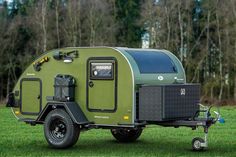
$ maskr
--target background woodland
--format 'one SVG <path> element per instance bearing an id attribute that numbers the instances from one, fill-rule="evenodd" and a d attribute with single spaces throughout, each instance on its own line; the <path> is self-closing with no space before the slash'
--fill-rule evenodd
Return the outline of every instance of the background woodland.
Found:
<path id="1" fill-rule="evenodd" d="M 8 1 L 0 0 L 0 101 L 5 100 L 7 94 L 11 91 L 20 75 L 29 64 L 41 54 L 49 50 L 63 47 L 96 46 L 108 46 L 129 47 L 142 48 L 144 42 L 148 43 L 149 48 L 166 49 L 174 53 L 182 62 L 186 71 L 187 79 L 188 83 L 201 83 L 202 87 L 202 101 L 206 103 L 221 104 L 221 105 L 232 104 L 236 104 L 236 0 L 127 0 L 14 0 Z"/>

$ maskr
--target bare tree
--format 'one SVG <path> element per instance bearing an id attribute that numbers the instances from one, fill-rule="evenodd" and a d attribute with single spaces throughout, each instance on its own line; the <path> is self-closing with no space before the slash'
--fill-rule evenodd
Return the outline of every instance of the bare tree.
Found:
<path id="1" fill-rule="evenodd" d="M 183 27 L 183 22 L 181 10 L 181 0 L 178 5 L 178 19 L 180 31 L 180 59 L 182 63 L 183 61 L 183 52 L 184 54 L 183 50 L 184 52 L 184 36 L 183 32 L 184 34 Z"/>
<path id="2" fill-rule="evenodd" d="M 222 67 L 223 67 L 222 63 L 222 59 L 223 55 L 222 50 L 221 39 L 220 26 L 218 14 L 216 11 L 216 15 L 217 31 L 218 39 L 219 55 L 219 73 L 220 77 L 219 75 L 220 79 L 220 90 L 218 98 L 220 100 L 222 99 L 223 87 L 224 83 L 223 82 L 223 71 Z"/>
<path id="3" fill-rule="evenodd" d="M 47 0 L 42 0 L 41 11 L 41 20 L 42 18 L 41 22 L 42 20 L 41 24 L 43 32 L 43 51 L 46 51 L 47 49 L 47 22 L 46 18 L 47 12 Z"/>
<path id="4" fill-rule="evenodd" d="M 235 22 L 236 20 L 236 1 L 232 0 L 230 0 L 230 5 L 234 19 Z M 234 77 L 234 99 L 236 102 L 236 74 Z M 234 56 L 236 56 L 236 40 L 234 36 Z M 236 72 L 236 64 L 234 64 L 234 69 Z M 234 25 L 234 29 L 236 26 L 236 25 Z M 235 28 L 234 31 L 235 32 L 236 32 Z"/>
<path id="5" fill-rule="evenodd" d="M 60 45 L 60 40 L 59 25 L 59 0 L 56 0 L 55 3 L 55 13 L 56 23 L 55 21 L 56 27 L 57 41 L 57 46 L 59 49 Z"/>

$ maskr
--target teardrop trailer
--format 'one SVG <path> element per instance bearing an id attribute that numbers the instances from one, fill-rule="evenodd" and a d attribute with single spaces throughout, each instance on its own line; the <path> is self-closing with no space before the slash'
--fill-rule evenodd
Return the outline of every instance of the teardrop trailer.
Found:
<path id="1" fill-rule="evenodd" d="M 200 98 L 200 84 L 187 84 L 184 70 L 180 61 L 171 52 L 164 50 L 99 47 L 93 47 L 91 48 L 66 48 L 49 51 L 38 58 L 22 74 L 13 91 L 9 94 L 7 106 L 12 107 L 12 111 L 19 120 L 31 125 L 44 124 L 44 129 L 45 137 L 50 146 L 57 148 L 66 148 L 74 145 L 77 141 L 81 130 L 88 130 L 94 128 L 110 129 L 114 138 L 121 142 L 131 142 L 136 140 L 141 134 L 146 125 L 154 124 L 169 127 L 179 127 L 183 126 L 193 128 L 204 127 L 205 138 L 194 138 L 192 142 L 192 148 L 195 150 L 201 150 L 207 147 L 207 140 L 208 128 L 217 121 L 218 117 L 214 118 L 210 116 L 210 109 L 206 108 L 200 110 L 199 100 Z M 203 117 L 199 116 L 202 111 L 205 116 Z"/>

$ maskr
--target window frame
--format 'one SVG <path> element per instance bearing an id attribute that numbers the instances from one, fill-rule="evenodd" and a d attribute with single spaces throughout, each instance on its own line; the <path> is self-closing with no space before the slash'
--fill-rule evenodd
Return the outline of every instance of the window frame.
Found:
<path id="1" fill-rule="evenodd" d="M 90 68 L 89 77 L 90 80 L 114 80 L 114 62 L 112 60 L 108 61 L 107 61 L 91 60 L 89 63 Z M 102 65 L 99 65 L 100 66 L 104 66 L 102 64 L 107 64 L 111 64 L 108 66 L 111 66 L 111 69 L 108 70 L 111 70 L 111 76 L 94 76 L 93 71 L 93 66 L 97 66 L 96 64 L 100 64 Z M 93 65 L 94 63 L 95 65 Z"/>

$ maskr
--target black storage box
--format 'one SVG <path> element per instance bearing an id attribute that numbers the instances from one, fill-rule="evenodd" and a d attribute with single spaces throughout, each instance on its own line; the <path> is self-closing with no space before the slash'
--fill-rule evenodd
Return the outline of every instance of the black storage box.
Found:
<path id="1" fill-rule="evenodd" d="M 200 98 L 200 85 L 198 84 L 175 84 L 171 85 L 151 86 L 144 86 L 140 87 L 138 97 L 138 107 L 137 105 L 138 113 L 138 120 L 153 121 L 157 121 L 178 120 L 183 120 L 188 119 L 194 117 L 194 116 L 199 109 L 200 108 L 199 104 Z"/>
<path id="2" fill-rule="evenodd" d="M 70 75 L 65 75 L 59 74 L 55 77 L 54 82 L 54 95 L 53 99 L 57 101 L 73 101 L 75 96 L 75 79 Z"/>

